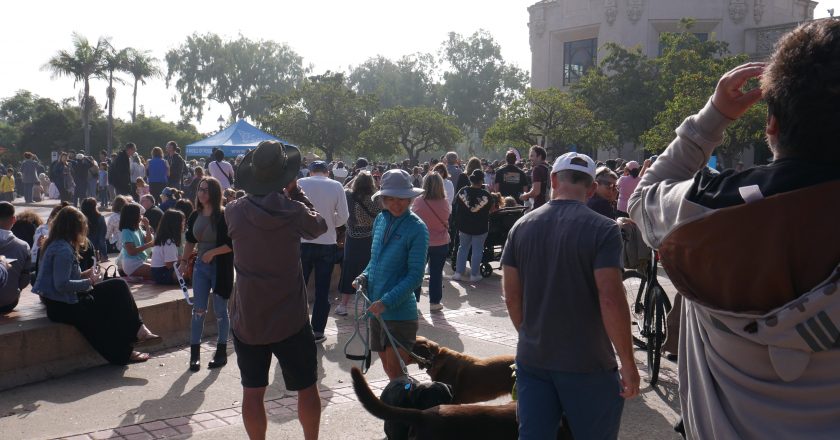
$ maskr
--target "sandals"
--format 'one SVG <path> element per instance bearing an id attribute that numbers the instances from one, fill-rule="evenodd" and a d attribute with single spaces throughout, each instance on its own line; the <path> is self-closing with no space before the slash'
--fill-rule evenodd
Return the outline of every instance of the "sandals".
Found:
<path id="1" fill-rule="evenodd" d="M 148 361 L 150 359 L 150 355 L 148 353 L 144 353 L 136 351 L 133 351 L 130 356 L 129 359 L 129 363 L 140 363 Z"/>
<path id="2" fill-rule="evenodd" d="M 143 324 L 139 330 L 138 329 L 137 340 L 134 346 L 145 345 L 150 345 L 157 344 L 162 342 L 162 338 L 158 335 L 154 334 Z"/>

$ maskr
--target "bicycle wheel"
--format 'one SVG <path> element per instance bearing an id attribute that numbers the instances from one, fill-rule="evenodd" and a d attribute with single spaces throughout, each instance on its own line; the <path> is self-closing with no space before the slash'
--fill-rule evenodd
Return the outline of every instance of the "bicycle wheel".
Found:
<path id="1" fill-rule="evenodd" d="M 634 345 L 645 350 L 646 344 L 642 338 L 642 328 L 644 321 L 644 312 L 645 308 L 643 303 L 644 293 L 646 282 L 644 278 L 639 272 L 632 270 L 628 270 L 623 272 L 623 281 L 626 297 L 630 312 L 632 334 Z"/>
<path id="2" fill-rule="evenodd" d="M 658 381 L 658 376 L 660 367 L 661 351 L 665 336 L 665 331 L 664 327 L 665 321 L 665 305 L 662 297 L 665 293 L 657 284 L 652 290 L 650 297 L 651 304 L 648 309 L 651 314 L 650 321 L 650 327 L 647 332 L 647 360 L 649 369 L 651 386 L 655 386 Z"/>

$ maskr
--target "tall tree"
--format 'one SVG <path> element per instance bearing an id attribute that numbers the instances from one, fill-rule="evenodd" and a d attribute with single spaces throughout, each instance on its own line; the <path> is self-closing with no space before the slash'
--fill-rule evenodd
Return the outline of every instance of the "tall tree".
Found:
<path id="1" fill-rule="evenodd" d="M 417 162 L 421 153 L 436 149 L 445 149 L 450 148 L 462 138 L 462 133 L 454 123 L 453 118 L 436 109 L 425 107 L 418 107 L 406 108 L 398 106 L 394 108 L 385 110 L 374 118 L 369 129 L 365 130 L 360 136 L 360 143 L 366 151 L 376 152 L 381 155 L 388 156 L 397 152 L 400 147 L 413 163 Z"/>
<path id="2" fill-rule="evenodd" d="M 467 38 L 453 32 L 443 44 L 441 51 L 442 60 L 448 67 L 444 73 L 442 89 L 447 111 L 454 116 L 460 125 L 470 131 L 476 130 L 481 138 L 487 129 L 498 116 L 502 108 L 525 90 L 528 74 L 514 66 L 509 66 L 502 57 L 500 47 L 489 33 L 482 29 Z"/>
<path id="3" fill-rule="evenodd" d="M 747 61 L 747 57 L 742 55 L 708 59 L 696 67 L 694 71 L 682 73 L 676 81 L 675 95 L 665 103 L 665 109 L 657 114 L 654 125 L 640 136 L 646 148 L 650 153 L 661 153 L 674 138 L 674 129 L 681 124 L 684 119 L 700 110 L 714 92 L 718 78 L 730 69 Z M 766 120 L 767 108 L 765 103 L 759 102 L 750 109 L 724 131 L 724 141 L 715 151 L 725 167 L 732 167 L 737 158 L 749 147 L 760 148 L 767 148 L 763 138 Z M 757 83 L 749 86 L 756 87 Z"/>
<path id="4" fill-rule="evenodd" d="M 613 43 L 606 44 L 602 49 L 606 53 L 598 68 L 590 69 L 580 82 L 572 88 L 573 93 L 582 98 L 592 110 L 616 132 L 622 145 L 629 143 L 637 147 L 643 144 L 643 134 L 656 124 L 657 115 L 665 110 L 666 104 L 679 90 L 677 83 L 684 73 L 701 71 L 709 60 L 725 57 L 728 52 L 727 43 L 718 41 L 702 41 L 692 32 L 693 20 L 684 18 L 680 23 L 681 31 L 673 33 L 663 33 L 660 37 L 660 54 L 652 58 L 646 56 L 639 47 L 626 48 Z"/>
<path id="5" fill-rule="evenodd" d="M 369 126 L 370 120 L 376 109 L 376 100 L 373 96 L 359 95 L 348 87 L 343 74 L 327 72 L 325 74 L 311 77 L 303 81 L 297 89 L 285 97 L 277 97 L 267 113 L 257 119 L 263 128 L 277 136 L 299 145 L 321 150 L 329 161 L 342 152 L 348 152 L 356 144 L 359 134 Z"/>
<path id="6" fill-rule="evenodd" d="M 194 117 L 201 122 L 208 99 L 228 105 L 231 118 L 257 117 L 269 109 L 271 96 L 281 96 L 290 93 L 303 78 L 306 72 L 302 64 L 302 58 L 287 45 L 269 41 L 253 41 L 242 36 L 232 41 L 223 41 L 220 36 L 211 33 L 203 35 L 193 34 L 179 48 L 171 50 L 165 55 L 168 68 L 166 83 L 168 88 L 173 77 L 178 76 L 175 87 L 180 96 L 181 116 L 188 119 Z"/>
<path id="7" fill-rule="evenodd" d="M 129 48 L 127 66 L 127 70 L 132 76 L 134 81 L 133 90 L 133 100 L 131 117 L 132 123 L 136 121 L 137 95 L 138 83 L 145 85 L 147 79 L 158 77 L 163 74 L 158 66 L 158 59 L 150 55 L 150 51 L 145 51 Z"/>
<path id="8" fill-rule="evenodd" d="M 13 96 L 0 100 L 0 118 L 10 124 L 15 125 L 21 125 L 25 123 L 30 122 L 35 115 L 37 100 L 42 99 L 28 90 L 18 90 Z"/>
<path id="9" fill-rule="evenodd" d="M 52 72 L 54 77 L 68 76 L 74 78 L 74 83 L 83 82 L 83 91 L 80 104 L 82 111 L 82 126 L 84 133 L 84 143 L 85 151 L 89 153 L 90 147 L 90 127 L 89 122 L 91 106 L 90 101 L 90 80 L 94 78 L 102 78 L 104 74 L 103 60 L 110 46 L 108 39 L 99 38 L 95 46 L 90 43 L 87 38 L 77 33 L 72 33 L 73 52 L 64 50 L 60 51 L 43 67 Z"/>
<path id="10" fill-rule="evenodd" d="M 658 75 L 655 62 L 642 53 L 640 47 L 626 48 L 614 43 L 607 43 L 602 49 L 606 54 L 597 68 L 589 70 L 580 81 L 572 87 L 573 93 L 584 100 L 600 119 L 605 121 L 618 135 L 620 144 L 630 143 L 636 146 L 640 144 L 639 136 L 653 124 L 656 113 L 662 108 L 662 98 L 657 83 Z"/>
<path id="11" fill-rule="evenodd" d="M 108 115 L 107 138 L 107 150 L 110 154 L 112 150 L 113 140 L 113 110 L 116 93 L 114 86 L 115 81 L 120 84 L 125 84 L 122 79 L 114 76 L 115 72 L 125 72 L 128 68 L 128 55 L 131 49 L 129 48 L 117 50 L 111 46 L 105 54 L 103 62 L 103 68 L 104 72 L 107 76 L 108 86 L 106 90 Z"/>
<path id="12" fill-rule="evenodd" d="M 600 120 L 579 98 L 555 88 L 543 90 L 528 89 L 523 97 L 514 100 L 511 104 L 488 130 L 484 139 L 484 144 L 505 148 L 512 145 L 522 147 L 538 144 L 544 146 L 556 157 L 573 146 L 578 151 L 594 152 L 601 148 L 615 148 L 617 144 L 617 136 L 604 121 Z"/>
<path id="13" fill-rule="evenodd" d="M 386 109 L 398 106 L 409 107 L 423 106 L 439 108 L 441 103 L 438 85 L 435 81 L 436 64 L 432 54 L 419 54 L 407 55 L 395 62 L 387 58 L 380 56 L 369 59 L 360 65 L 352 68 L 348 80 L 351 87 L 360 94 L 369 94 L 376 95 L 379 100 L 380 108 Z"/>

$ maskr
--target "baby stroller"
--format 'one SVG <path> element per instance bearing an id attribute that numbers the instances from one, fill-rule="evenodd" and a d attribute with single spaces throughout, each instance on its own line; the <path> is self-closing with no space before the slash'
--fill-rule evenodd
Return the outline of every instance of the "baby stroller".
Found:
<path id="1" fill-rule="evenodd" d="M 488 277 L 492 274 L 493 268 L 490 263 L 496 261 L 500 261 L 503 248 L 506 242 L 508 234 L 513 226 L 525 213 L 528 208 L 521 206 L 517 206 L 509 208 L 504 208 L 491 213 L 489 217 L 489 223 L 488 234 L 484 244 L 482 260 L 480 268 L 480 272 L 483 277 Z M 455 233 L 451 233 L 451 248 L 450 262 L 451 266 L 455 271 L 457 264 L 458 235 L 457 228 L 453 228 Z M 468 254 L 468 261 L 470 257 Z"/>

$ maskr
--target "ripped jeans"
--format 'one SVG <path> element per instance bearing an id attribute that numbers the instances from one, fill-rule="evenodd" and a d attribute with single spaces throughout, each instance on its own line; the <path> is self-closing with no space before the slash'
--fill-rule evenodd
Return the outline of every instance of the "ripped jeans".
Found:
<path id="1" fill-rule="evenodd" d="M 216 278 L 216 262 L 214 261 L 209 264 L 204 263 L 201 259 L 197 257 L 193 273 L 193 285 L 194 301 L 191 324 L 191 334 L 190 345 L 200 344 L 205 318 L 207 312 L 211 288 L 215 288 Z M 230 323 L 228 313 L 227 300 L 216 294 L 212 294 L 213 302 L 213 309 L 216 316 L 218 327 L 218 343 L 226 343 L 228 338 Z"/>

